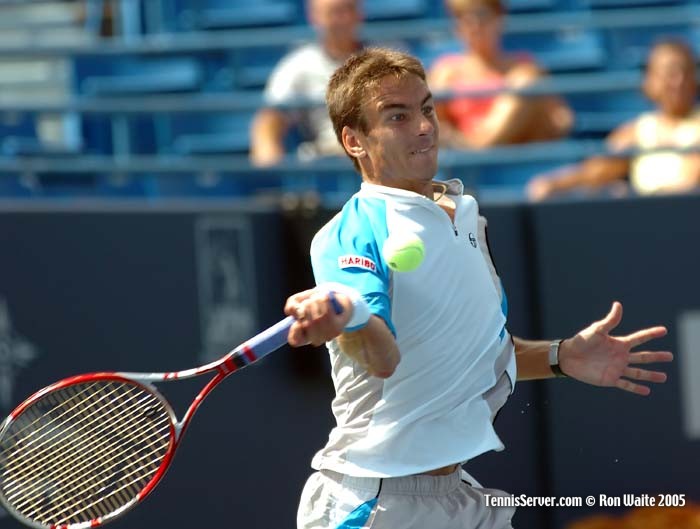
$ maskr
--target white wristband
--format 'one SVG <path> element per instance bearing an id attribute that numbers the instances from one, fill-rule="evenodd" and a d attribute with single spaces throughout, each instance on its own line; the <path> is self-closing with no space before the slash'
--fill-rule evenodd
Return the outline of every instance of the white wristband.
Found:
<path id="1" fill-rule="evenodd" d="M 363 297 L 355 288 L 338 283 L 327 282 L 318 286 L 319 289 L 341 293 L 349 297 L 353 306 L 353 312 L 351 317 L 344 329 L 346 331 L 355 331 L 360 329 L 366 325 L 371 317 L 371 313 L 369 307 Z"/>

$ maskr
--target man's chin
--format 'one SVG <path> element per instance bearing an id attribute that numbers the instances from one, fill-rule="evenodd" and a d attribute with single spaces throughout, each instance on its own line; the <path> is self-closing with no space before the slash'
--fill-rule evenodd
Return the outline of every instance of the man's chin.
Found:
<path id="1" fill-rule="evenodd" d="M 429 181 L 433 179 L 437 175 L 438 169 L 437 165 L 430 167 L 426 167 L 416 168 L 418 169 L 414 172 L 416 179 L 423 181 Z"/>

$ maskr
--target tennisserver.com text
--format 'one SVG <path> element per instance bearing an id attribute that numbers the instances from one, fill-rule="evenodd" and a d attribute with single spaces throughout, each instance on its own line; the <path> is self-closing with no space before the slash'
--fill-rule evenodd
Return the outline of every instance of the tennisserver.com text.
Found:
<path id="1" fill-rule="evenodd" d="M 486 505 L 489 507 L 581 507 L 584 503 L 582 497 L 527 496 L 523 494 L 519 495 L 497 496 L 489 494 L 485 494 Z"/>
<path id="2" fill-rule="evenodd" d="M 585 497 L 573 496 L 567 497 L 515 495 L 500 496 L 485 494 L 486 505 L 490 507 L 580 507 L 584 506 L 615 507 L 652 507 L 656 506 L 663 507 L 681 507 L 685 505 L 685 494 L 659 494 L 655 495 L 643 494 L 624 494 L 615 496 L 600 494 L 596 496 L 590 495 Z"/>

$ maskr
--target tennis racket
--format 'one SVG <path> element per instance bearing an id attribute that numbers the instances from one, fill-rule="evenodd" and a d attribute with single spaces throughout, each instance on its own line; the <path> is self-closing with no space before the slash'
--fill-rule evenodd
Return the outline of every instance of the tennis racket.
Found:
<path id="1" fill-rule="evenodd" d="M 162 479 L 191 420 L 204 398 L 226 377 L 284 345 L 294 318 L 289 316 L 241 345 L 218 360 L 196 368 L 176 372 L 156 373 L 104 372 L 74 376 L 55 383 L 35 393 L 16 408 L 3 423 L 0 432 L 0 500 L 6 509 L 20 521 L 32 527 L 54 529 L 79 529 L 99 526 L 125 513 L 141 502 Z M 181 420 L 177 419 L 172 407 L 151 383 L 189 378 L 211 372 L 216 373 L 194 399 Z M 329 298 L 336 313 L 341 314 L 342 308 L 331 291 Z"/>

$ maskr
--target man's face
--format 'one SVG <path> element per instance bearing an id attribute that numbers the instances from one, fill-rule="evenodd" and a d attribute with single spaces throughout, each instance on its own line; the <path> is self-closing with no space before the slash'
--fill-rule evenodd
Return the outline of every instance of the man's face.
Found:
<path id="1" fill-rule="evenodd" d="M 309 9 L 309 19 L 311 23 L 324 37 L 335 38 L 355 39 L 357 30 L 362 18 L 358 3 L 359 0 L 310 0 Z"/>
<path id="2" fill-rule="evenodd" d="M 381 80 L 364 104 L 362 111 L 365 124 L 364 130 L 353 130 L 354 141 L 344 142 L 351 155 L 360 153 L 359 161 L 366 176 L 380 184 L 421 192 L 437 173 L 438 143 L 439 130 L 432 96 L 425 81 L 414 75 L 408 75 L 400 80 L 390 75 Z"/>
<path id="3" fill-rule="evenodd" d="M 503 20 L 503 16 L 499 13 L 485 6 L 463 12 L 456 16 L 456 28 L 459 36 L 467 46 L 471 50 L 480 55 L 491 55 L 500 49 Z"/>
<path id="4" fill-rule="evenodd" d="M 655 102 L 664 113 L 680 117 L 687 115 L 693 109 L 697 88 L 695 67 L 690 57 L 676 49 L 662 46 L 658 48 L 652 53 L 645 79 L 644 87 L 646 93 L 651 100 Z"/>

